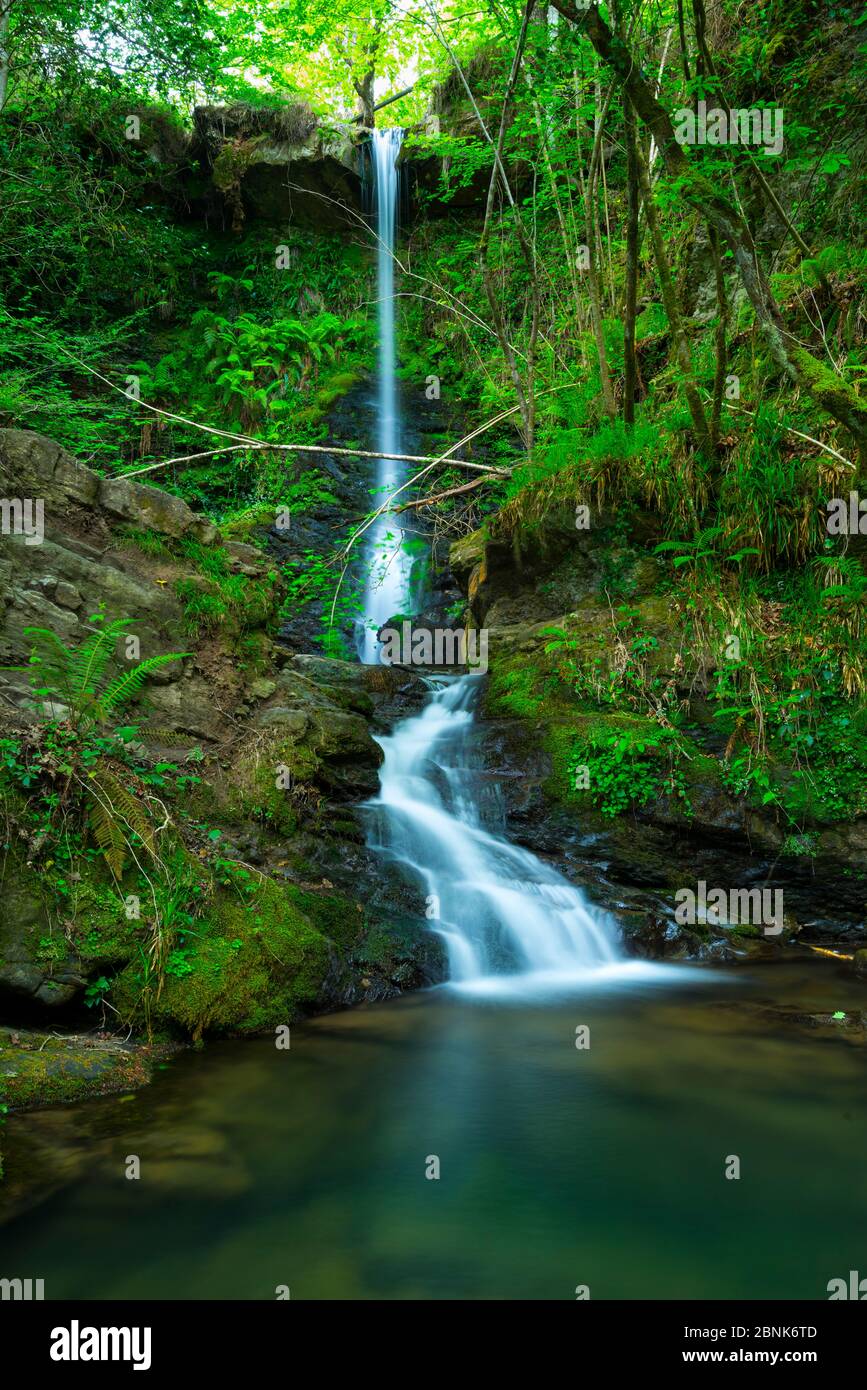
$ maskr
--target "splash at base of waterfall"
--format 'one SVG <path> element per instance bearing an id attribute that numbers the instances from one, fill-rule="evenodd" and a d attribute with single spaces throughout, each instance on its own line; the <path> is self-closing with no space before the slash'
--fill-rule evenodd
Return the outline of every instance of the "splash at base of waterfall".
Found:
<path id="1" fill-rule="evenodd" d="M 467 980 L 449 980 L 444 987 L 458 994 L 469 996 L 478 1001 L 488 999 L 499 1004 L 513 1002 L 523 1004 L 536 1000 L 549 1005 L 560 998 L 571 997 L 577 994 L 597 994 L 609 990 L 615 991 L 621 996 L 633 987 L 643 995 L 647 985 L 710 983 L 709 975 L 698 968 L 680 965 L 667 965 L 643 960 L 619 958 L 607 964 L 585 966 L 569 970 L 529 970 L 514 974 L 493 974 Z M 717 983 L 726 977 L 721 971 L 714 976 Z"/>

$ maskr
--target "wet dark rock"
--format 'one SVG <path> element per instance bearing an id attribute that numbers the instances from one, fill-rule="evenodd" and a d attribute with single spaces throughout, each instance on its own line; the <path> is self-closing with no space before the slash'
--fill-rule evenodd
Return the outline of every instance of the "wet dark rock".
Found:
<path id="1" fill-rule="evenodd" d="M 316 466 L 335 501 L 319 503 L 313 510 L 291 518 L 289 526 L 278 531 L 274 526 L 259 533 L 270 559 L 302 576 L 319 560 L 332 559 L 338 547 L 346 542 L 354 529 L 382 499 L 375 492 L 376 460 L 324 453 L 316 455 Z M 361 381 L 335 404 L 329 415 L 329 443 L 340 448 L 358 447 L 369 451 L 376 436 L 379 405 L 374 381 Z M 433 438 L 447 427 L 440 402 L 427 400 L 424 380 L 399 383 L 402 419 L 401 453 L 417 456 L 428 455 L 436 448 Z M 282 624 L 279 641 L 296 653 L 312 653 L 323 648 L 322 632 L 330 620 L 332 590 L 330 585 L 324 596 L 297 607 Z M 363 537 L 355 546 L 355 562 L 349 564 L 340 591 L 348 597 L 363 592 L 366 555 Z M 351 620 L 341 617 L 342 607 L 336 613 L 335 628 L 347 656 L 355 656 L 357 634 Z M 440 600 L 447 603 L 457 594 L 449 580 L 443 579 Z M 431 567 L 436 575 L 446 574 L 445 548 Z M 341 568 L 333 568 L 335 585 Z M 422 520 L 417 529 L 425 531 Z"/>
<path id="2" fill-rule="evenodd" d="M 254 217 L 271 224 L 290 223 L 309 228 L 345 229 L 356 225 L 362 206 L 360 168 L 357 145 L 357 128 L 348 123 L 322 123 L 303 102 L 288 103 L 281 107 L 259 108 L 239 102 L 225 106 L 195 108 L 191 153 L 210 182 L 211 197 L 222 197 L 234 229 L 239 230 L 247 218 Z"/>

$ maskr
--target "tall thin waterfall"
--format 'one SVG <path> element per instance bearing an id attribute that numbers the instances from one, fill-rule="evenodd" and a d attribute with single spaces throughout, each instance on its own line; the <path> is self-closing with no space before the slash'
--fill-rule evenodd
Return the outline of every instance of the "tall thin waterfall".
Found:
<path id="1" fill-rule="evenodd" d="M 370 844 L 406 871 L 426 892 L 431 925 L 447 942 L 452 979 L 474 987 L 499 987 L 510 980 L 518 990 L 528 978 L 558 984 L 575 977 L 604 976 L 604 965 L 619 970 L 613 923 L 588 905 L 580 891 L 530 852 L 510 844 L 494 826 L 480 791 L 485 776 L 475 762 L 472 712 L 480 677 L 431 677 L 432 696 L 422 714 L 404 722 L 380 741 L 385 754 L 379 796 L 370 803 Z M 372 139 L 378 256 L 378 448 L 385 454 L 400 453 L 400 424 L 396 376 L 393 249 L 395 244 L 398 183 L 397 158 L 402 138 L 401 130 L 377 130 Z M 410 564 L 397 518 L 383 515 L 368 533 L 366 593 L 357 646 L 361 662 L 374 663 L 381 659 L 376 630 L 410 606 Z M 406 476 L 397 461 L 381 458 L 378 464 L 376 501 L 379 505 Z"/>
<path id="2" fill-rule="evenodd" d="M 482 793 L 487 781 L 474 753 L 473 709 L 482 677 L 469 675 L 457 678 L 433 677 L 434 693 L 422 714 L 400 723 L 391 736 L 379 739 L 385 754 L 379 796 L 369 803 L 371 820 L 369 843 L 408 874 L 425 892 L 431 927 L 443 935 L 448 949 L 451 979 L 475 987 L 499 988 L 510 983 L 519 989 L 530 980 L 555 986 L 573 979 L 606 978 L 605 966 L 618 975 L 630 967 L 621 966 L 613 921 L 587 903 L 582 893 L 553 868 L 527 850 L 509 843 L 495 826 L 486 829 L 483 819 L 496 820 Z"/>
<path id="3" fill-rule="evenodd" d="M 396 374 L 394 279 L 394 255 L 397 227 L 399 172 L 396 166 L 404 131 L 394 128 L 373 131 L 372 144 L 377 250 L 378 348 L 377 378 L 378 396 L 378 426 L 376 447 L 386 454 L 400 453 L 400 418 Z M 376 663 L 378 650 L 376 631 L 391 617 L 408 610 L 411 560 L 403 548 L 404 535 L 396 517 L 385 514 L 368 530 L 366 555 L 367 571 L 363 625 L 358 630 L 357 649 L 361 662 Z M 377 464 L 374 504 L 378 507 L 405 478 L 402 464 L 384 457 Z"/>

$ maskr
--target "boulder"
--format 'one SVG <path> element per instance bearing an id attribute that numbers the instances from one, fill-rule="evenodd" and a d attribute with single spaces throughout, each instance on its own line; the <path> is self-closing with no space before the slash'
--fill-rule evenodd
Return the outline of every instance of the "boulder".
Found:
<path id="1" fill-rule="evenodd" d="M 315 229 L 354 226 L 362 209 L 360 168 L 357 148 L 358 128 L 349 123 L 322 123 L 303 102 L 288 103 L 280 107 L 260 108 L 237 102 L 230 105 L 195 108 L 193 150 L 232 215 L 232 226 L 239 231 L 249 215 L 274 225 L 285 221 Z"/>

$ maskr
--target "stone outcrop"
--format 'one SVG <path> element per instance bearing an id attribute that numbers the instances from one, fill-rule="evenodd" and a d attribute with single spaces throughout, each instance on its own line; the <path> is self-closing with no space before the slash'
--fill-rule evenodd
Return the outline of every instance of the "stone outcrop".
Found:
<path id="1" fill-rule="evenodd" d="M 356 125 L 320 122 L 304 103 L 262 109 L 240 104 L 196 108 L 191 152 L 229 208 L 234 228 L 238 231 L 249 216 L 275 225 L 287 221 L 307 228 L 345 228 L 362 209 L 362 196 Z"/>
<path id="2" fill-rule="evenodd" d="M 135 703 L 123 710 L 122 721 L 136 728 L 136 759 L 144 769 L 173 765 L 188 782 L 168 800 L 187 861 L 201 865 L 196 893 L 209 902 L 193 965 L 169 974 L 151 1016 L 176 1035 L 256 1031 L 279 1019 L 389 995 L 443 976 L 439 938 L 428 931 L 416 891 L 385 882 L 379 862 L 366 848 L 361 803 L 375 791 L 382 753 L 374 735 L 423 700 L 423 685 L 410 673 L 384 671 L 294 650 L 279 642 L 279 610 L 284 591 L 276 560 L 259 544 L 224 539 L 209 520 L 158 487 L 99 476 L 43 435 L 0 429 L 0 500 L 5 500 L 0 557 L 0 740 L 38 761 L 48 727 L 69 728 L 70 710 L 31 679 L 32 628 L 47 629 L 71 652 L 97 630 L 96 623 L 130 619 L 129 633 L 137 639 L 136 661 L 177 652 L 180 658 L 155 670 Z M 143 931 L 124 919 L 122 892 L 137 891 L 134 883 L 114 884 L 100 855 L 76 853 L 65 871 L 65 896 L 57 896 L 56 827 L 39 825 L 27 805 L 35 791 L 12 780 L 2 783 L 7 846 L 0 860 L 0 1005 L 13 1009 L 13 1021 L 39 1021 L 46 1011 L 74 1018 L 94 980 L 112 981 L 113 1001 L 134 1024 L 142 1025 L 140 966 Z M 219 864 L 242 863 L 252 897 L 241 899 Z M 15 502 L 40 503 L 41 525 L 27 532 Z M 121 640 L 113 662 L 118 672 L 128 668 Z M 57 766 L 56 735 L 52 735 L 47 764 Z"/>
<path id="3" fill-rule="evenodd" d="M 684 796 L 668 793 L 617 816 L 603 814 L 588 793 L 577 797 L 568 780 L 569 757 L 576 741 L 613 739 L 642 720 L 619 708 L 595 708 L 557 682 L 549 649 L 558 632 L 574 641 L 582 662 L 604 676 L 618 661 L 614 607 L 606 601 L 602 559 L 626 585 L 648 677 L 679 690 L 679 615 L 672 603 L 658 594 L 659 565 L 652 555 L 653 518 L 637 517 L 630 549 L 575 529 L 572 513 L 555 510 L 539 524 L 508 535 L 478 531 L 453 543 L 450 566 L 468 600 L 472 622 L 488 628 L 490 669 L 482 720 L 486 773 L 499 787 L 509 836 L 562 867 L 615 912 L 640 954 L 703 956 L 710 943 L 673 927 L 672 890 L 702 877 L 709 883 L 782 887 L 794 932 L 812 943 L 857 945 L 865 933 L 864 877 L 860 869 L 867 851 L 867 822 L 863 818 L 827 823 L 806 818 L 797 834 L 777 807 L 763 803 L 761 796 L 735 795 L 724 782 L 720 760 L 726 743 L 700 690 L 683 688 L 679 694 L 690 699 L 690 724 L 683 732 L 691 755 L 680 764 Z M 713 948 L 719 959 L 759 947 L 718 940 Z M 774 771 L 782 788 L 790 772 L 781 766 Z M 646 719 L 641 727 L 659 728 Z"/>
<path id="4" fill-rule="evenodd" d="M 27 431 L 0 429 L 0 498 L 42 503 L 44 534 L 39 541 L 20 532 L 0 535 L 0 697 L 6 705 L 34 712 L 27 662 L 32 644 L 24 630 L 30 627 L 50 629 L 73 647 L 95 628 L 91 618 L 99 614 L 107 623 L 122 618 L 135 618 L 141 659 L 190 648 L 183 593 L 183 582 L 207 584 L 182 549 L 172 552 L 171 543 L 191 541 L 207 549 L 219 541 L 216 528 L 177 497 L 129 479 L 106 479 L 79 463 L 50 439 Z M 148 696 L 153 722 L 189 739 L 219 739 L 222 697 L 215 698 L 213 675 L 191 656 L 162 670 Z M 223 663 L 217 682 L 228 698 L 241 692 L 228 663 Z M 258 559 L 256 573 L 263 580 L 268 567 Z M 231 556 L 227 564 L 238 569 L 242 562 Z M 154 552 L 154 542 L 166 543 Z"/>

